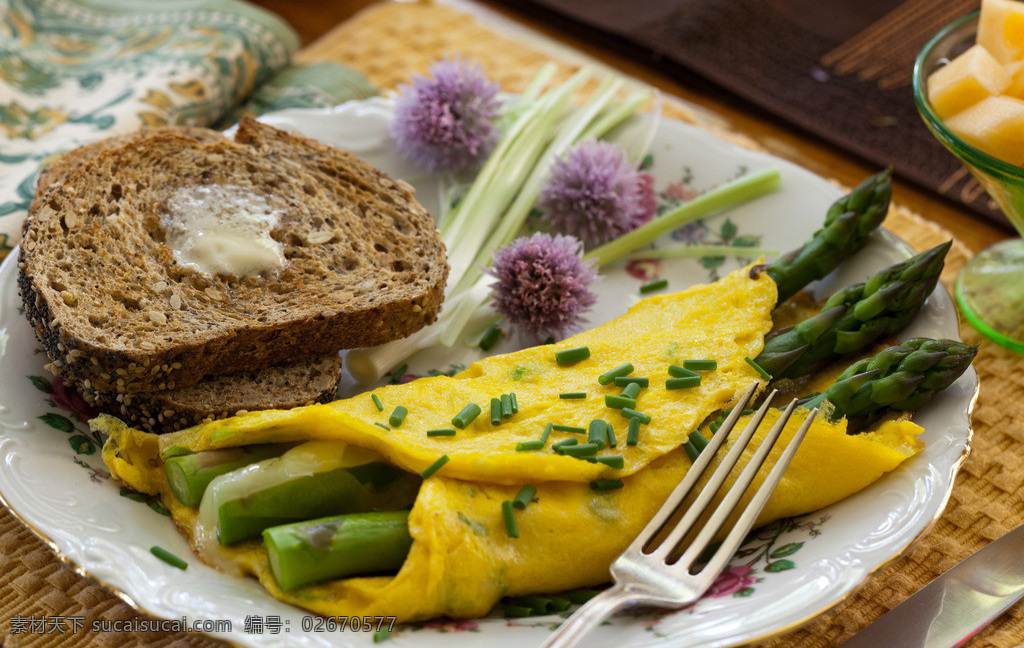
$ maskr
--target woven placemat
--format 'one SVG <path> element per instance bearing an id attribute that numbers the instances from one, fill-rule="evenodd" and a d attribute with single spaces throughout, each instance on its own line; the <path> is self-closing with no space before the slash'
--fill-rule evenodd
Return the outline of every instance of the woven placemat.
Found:
<path id="1" fill-rule="evenodd" d="M 975 364 L 983 385 L 975 416 L 974 449 L 959 476 L 946 511 L 932 531 L 903 558 L 872 577 L 864 587 L 833 610 L 800 629 L 768 642 L 763 646 L 834 646 L 969 554 L 1024 521 L 1024 489 L 1017 488 L 1024 479 L 1024 405 L 1018 395 L 1024 392 L 1024 360 L 984 341 L 969 326 L 962 327 L 965 340 L 982 345 Z M 514 91 L 525 84 L 550 56 L 518 33 L 515 39 L 502 37 L 464 13 L 433 3 L 378 4 L 344 23 L 300 54 L 302 61 L 335 60 L 364 72 L 378 87 L 389 88 L 426 69 L 435 58 L 460 53 L 480 62 L 505 90 Z M 182 646 L 212 648 L 221 644 L 202 637 L 177 633 L 138 633 L 12 634 L 12 617 L 82 617 L 88 627 L 93 620 L 129 620 L 138 613 L 104 589 L 79 577 L 5 510 L 0 510 L 0 642 L 5 648 L 75 646 Z M 920 251 L 952 237 L 949 232 L 897 205 L 886 220 L 886 227 Z M 1024 642 L 1024 609 L 1017 608 L 983 631 L 967 645 L 1007 648 Z M 707 127 L 736 144 L 757 148 L 749 138 L 721 128 L 720 122 L 685 104 L 669 102 L 664 111 L 670 116 Z M 947 286 L 970 254 L 959 242 L 950 253 L 943 279 Z M 573 64 L 561 65 L 561 75 L 571 74 Z"/>

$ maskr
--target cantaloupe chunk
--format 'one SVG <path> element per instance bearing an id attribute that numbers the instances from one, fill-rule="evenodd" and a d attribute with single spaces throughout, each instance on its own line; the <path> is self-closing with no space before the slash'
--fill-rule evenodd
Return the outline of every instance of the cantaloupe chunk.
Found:
<path id="1" fill-rule="evenodd" d="M 1024 165 L 1024 100 L 1003 96 L 997 96 L 988 98 L 946 120 L 948 128 L 971 145 L 999 159 L 1015 165 Z"/>
<path id="2" fill-rule="evenodd" d="M 1020 61 L 1004 65 L 1004 69 L 1011 75 L 1011 83 L 1003 92 L 1004 95 L 1010 96 L 1015 98 L 1024 100 L 1024 61 Z"/>
<path id="3" fill-rule="evenodd" d="M 1017 0 L 982 0 L 981 11 L 976 42 L 984 47 L 999 62 L 1005 64 L 1024 59 L 1024 3 Z"/>
<path id="4" fill-rule="evenodd" d="M 957 57 L 947 65 L 935 71 L 928 80 L 928 89 L 929 99 L 939 117 L 945 120 L 989 97 L 1003 92 L 1011 83 L 1010 75 L 991 54 L 979 45 L 975 45 Z"/>

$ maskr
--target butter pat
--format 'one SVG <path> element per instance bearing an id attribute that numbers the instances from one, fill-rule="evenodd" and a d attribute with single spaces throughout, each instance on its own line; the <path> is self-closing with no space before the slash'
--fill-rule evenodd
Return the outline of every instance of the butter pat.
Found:
<path id="1" fill-rule="evenodd" d="M 178 189 L 171 195 L 163 221 L 167 245 L 172 248 L 176 260 L 181 264 L 210 275 L 233 275 L 239 277 L 253 276 L 281 268 L 284 264 L 283 245 L 269 235 L 278 222 L 279 213 L 270 206 L 264 198 L 238 186 L 208 185 Z"/>

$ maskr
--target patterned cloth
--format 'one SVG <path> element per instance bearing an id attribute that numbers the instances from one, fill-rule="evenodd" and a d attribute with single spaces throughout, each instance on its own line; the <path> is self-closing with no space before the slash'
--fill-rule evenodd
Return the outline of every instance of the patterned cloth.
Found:
<path id="1" fill-rule="evenodd" d="M 299 44 L 294 31 L 275 16 L 238 0 L 0 0 L 0 260 L 17 243 L 39 168 L 74 147 L 146 125 L 176 124 L 224 127 L 243 114 L 257 114 L 286 107 L 326 106 L 375 95 L 376 91 L 360 73 L 337 64 L 288 65 Z"/>

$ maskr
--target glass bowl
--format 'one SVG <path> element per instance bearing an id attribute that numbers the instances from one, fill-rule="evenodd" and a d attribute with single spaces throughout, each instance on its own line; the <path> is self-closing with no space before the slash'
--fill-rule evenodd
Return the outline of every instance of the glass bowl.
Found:
<path id="1" fill-rule="evenodd" d="M 927 84 L 929 75 L 975 44 L 979 16 L 976 12 L 950 24 L 935 35 L 923 48 L 916 59 L 912 79 L 914 99 L 924 122 L 935 137 L 960 160 L 984 188 L 1020 235 L 1024 238 L 1024 169 L 996 158 L 972 146 L 948 129 L 936 113 L 928 99 Z M 955 291 L 958 304 L 968 321 L 983 334 L 1006 347 L 1024 354 L 1024 239 L 1018 238 L 999 243 L 979 253 L 965 267 L 958 277 Z"/>

